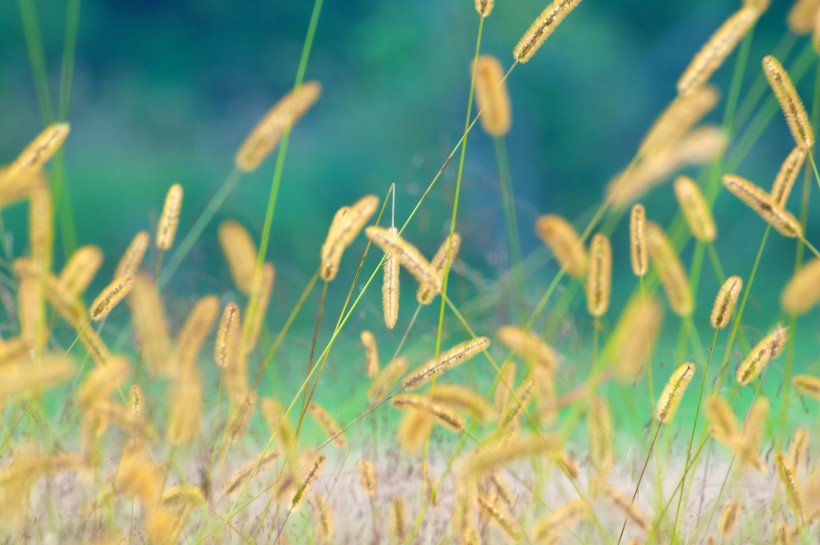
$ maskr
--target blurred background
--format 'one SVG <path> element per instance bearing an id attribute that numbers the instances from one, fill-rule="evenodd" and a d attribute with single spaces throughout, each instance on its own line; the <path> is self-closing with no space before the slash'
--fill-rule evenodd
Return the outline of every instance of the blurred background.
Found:
<path id="1" fill-rule="evenodd" d="M 313 3 L 308 1 L 144 0 L 7 0 L 0 5 L 0 163 L 10 162 L 45 124 L 60 117 L 60 92 L 67 28 L 71 28 L 72 8 L 80 7 L 70 96 L 64 96 L 63 114 L 73 129 L 64 149 L 65 183 L 76 230 L 71 244 L 100 244 L 107 258 L 96 287 L 103 287 L 127 243 L 139 229 L 152 229 L 169 184 L 180 181 L 186 190 L 179 232 L 184 234 L 233 168 L 233 153 L 256 122 L 293 84 Z M 372 0 L 325 0 L 305 76 L 325 87 L 320 101 L 298 124 L 291 139 L 268 255 L 278 272 L 269 330 L 276 333 L 318 264 L 318 251 L 335 210 L 369 193 L 385 196 L 391 183 L 396 183 L 396 222 L 402 224 L 462 133 L 469 89 L 469 73 L 479 21 L 471 0 L 418 0 L 410 3 Z M 740 4 L 740 0 L 701 1 L 587 0 L 570 16 L 528 64 L 517 67 L 507 82 L 513 105 L 513 128 L 506 139 L 523 252 L 536 266 L 526 276 L 531 309 L 558 269 L 532 229 L 539 214 L 560 213 L 582 229 L 600 203 L 606 182 L 627 165 L 648 126 L 675 96 L 675 82 L 701 44 Z M 500 274 L 510 268 L 493 142 L 479 129 L 469 139 L 457 228 L 467 238 L 452 293 L 470 310 L 474 327 L 487 333 L 514 316 L 503 300 L 482 306 L 475 296 L 492 294 Z M 719 235 L 716 245 L 727 273 L 748 277 L 765 226 L 757 216 L 725 192 L 715 204 Z M 794 268 L 794 241 L 771 235 L 744 322 L 755 339 L 780 317 L 779 292 Z M 787 68 L 810 47 L 810 39 L 788 36 L 785 20 L 791 2 L 776 0 L 755 29 L 740 97 L 761 85 L 760 58 L 778 49 Z M 177 298 L 233 289 L 217 243 L 215 220 L 171 283 Z M 545 4 L 544 0 L 499 0 L 485 25 L 481 50 L 511 65 L 512 48 Z M 428 255 L 434 253 L 449 227 L 457 164 L 454 160 L 405 235 Z M 259 237 L 275 161 L 269 158 L 257 172 L 244 177 L 215 218 L 239 220 Z M 736 172 L 766 187 L 794 144 L 779 111 Z M 636 284 L 629 268 L 625 222 L 613 234 L 615 285 L 611 326 Z M 365 243 L 361 239 L 343 262 L 343 271 L 329 295 L 327 326 L 335 322 Z M 14 256 L 26 252 L 26 207 L 19 205 L 3 210 L 4 230 Z M 670 183 L 653 191 L 644 201 L 651 217 L 666 227 L 677 209 Z M 702 276 L 696 319 L 708 343 L 708 313 L 719 284 L 707 265 Z M 387 336 L 380 323 L 380 292 L 371 288 L 353 319 L 352 332 L 367 324 Z M 303 365 L 317 304 L 312 298 L 296 329 L 294 365 Z M 724 98 L 709 120 L 721 123 L 736 55 L 712 78 Z M 412 290 L 404 295 L 401 321 L 384 351 L 392 352 L 415 306 Z M 417 340 L 433 338 L 439 301 L 422 312 Z M 813 59 L 797 83 L 801 94 L 811 107 L 816 64 Z M 817 310 L 804 319 L 806 354 L 817 351 Z M 573 304 L 579 325 L 563 332 L 591 331 L 582 296 Z M 48 101 L 39 93 L 33 67 L 44 61 Z M 818 222 L 809 222 L 807 239 L 820 243 Z M 191 304 L 168 305 L 173 316 L 182 317 Z M 58 238 L 56 264 L 63 263 L 64 240 Z M 670 318 L 669 342 L 674 344 L 677 322 Z M 692 243 L 683 251 L 686 263 L 691 259 Z"/>

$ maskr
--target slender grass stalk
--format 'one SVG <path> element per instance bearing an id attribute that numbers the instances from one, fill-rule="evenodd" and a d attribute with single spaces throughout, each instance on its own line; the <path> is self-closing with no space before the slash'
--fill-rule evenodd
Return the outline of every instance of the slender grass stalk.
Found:
<path id="1" fill-rule="evenodd" d="M 513 281 L 517 294 L 518 302 L 521 306 L 519 313 L 523 315 L 525 311 L 525 297 L 521 250 L 515 201 L 511 178 L 511 173 L 505 137 L 501 136 L 493 138 L 496 161 L 498 168 L 499 182 L 504 210 L 507 239 L 507 243 Z"/>

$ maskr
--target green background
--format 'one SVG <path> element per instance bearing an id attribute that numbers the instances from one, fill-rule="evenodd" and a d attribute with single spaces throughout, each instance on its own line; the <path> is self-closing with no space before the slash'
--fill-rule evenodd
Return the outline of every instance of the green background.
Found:
<path id="1" fill-rule="evenodd" d="M 261 115 L 292 86 L 312 6 L 308 1 L 136 0 L 82 0 L 68 118 L 73 130 L 65 146 L 65 169 L 80 244 L 100 244 L 107 258 L 91 292 L 106 284 L 123 249 L 138 230 L 153 228 L 169 184 L 180 181 L 186 190 L 179 232 L 184 233 L 231 170 L 234 152 Z M 384 197 L 391 183 L 396 182 L 396 221 L 402 223 L 462 133 L 478 19 L 469 0 L 380 1 L 376 0 L 325 0 L 306 76 L 323 83 L 323 97 L 298 125 L 291 140 L 267 258 L 276 264 L 278 274 L 266 340 L 276 334 L 318 263 L 318 252 L 335 209 L 371 192 Z M 607 181 L 628 163 L 648 126 L 675 95 L 675 82 L 695 52 L 717 26 L 740 5 L 740 1 L 584 1 L 527 65 L 519 66 L 507 81 L 513 105 L 513 127 L 507 142 L 524 255 L 541 264 L 526 276 L 530 310 L 558 269 L 531 228 L 538 214 L 559 212 L 582 229 L 599 202 Z M 475 300 L 493 293 L 499 275 L 509 267 L 496 162 L 491 139 L 478 129 L 469 138 L 457 228 L 464 235 L 463 262 L 450 288 L 478 333 L 490 334 L 517 314 L 506 295 L 484 307 Z M 22 1 L 0 2 L 0 163 L 10 161 L 47 121 L 38 103 L 21 16 Z M 333 353 L 319 396 L 326 404 L 359 409 L 349 405 L 350 392 L 365 389 L 358 332 L 367 326 L 378 334 L 384 363 L 397 344 L 415 306 L 412 287 L 405 287 L 400 322 L 394 333 L 381 326 L 379 285 L 371 287 Z M 197 295 L 215 292 L 240 302 L 219 251 L 214 221 L 171 283 L 166 306 L 177 325 Z M 781 316 L 778 294 L 794 268 L 794 241 L 771 235 L 743 322 L 750 340 L 759 339 Z M 725 192 L 715 204 L 719 235 L 716 246 L 726 272 L 748 278 L 764 228 L 762 220 Z M 545 4 L 542 0 L 499 0 L 484 28 L 482 50 L 511 65 L 513 46 Z M 794 44 L 782 61 L 789 67 L 810 40 L 785 37 L 788 2 L 776 1 L 756 27 L 740 92 L 743 97 L 761 76 L 758 60 L 788 39 Z M 266 387 L 277 393 L 293 392 L 303 377 L 319 298 L 315 292 L 289 336 Z M 427 254 L 433 254 L 448 228 L 457 168 L 454 161 L 405 234 Z M 244 177 L 215 219 L 238 219 L 259 237 L 275 161 L 269 160 L 255 173 Z M 52 103 L 58 97 L 66 22 L 66 2 L 36 0 L 35 6 Z M 794 143 L 779 112 L 737 172 L 767 187 Z M 592 322 L 579 295 L 557 341 L 571 369 L 587 369 Z M 629 268 L 626 228 L 622 223 L 612 236 L 615 255 L 613 306 L 606 324 L 611 326 L 636 284 Z M 324 347 L 354 274 L 364 242 L 360 239 L 346 255 L 341 275 L 330 287 L 318 349 Z M 423 310 L 406 350 L 412 365 L 432 355 L 439 301 Z M 818 310 L 801 318 L 796 368 L 817 364 Z M 13 256 L 26 252 L 25 207 L 18 205 L 3 211 L 5 234 Z M 709 342 L 708 313 L 719 284 L 706 263 L 695 317 L 704 343 Z M 649 216 L 666 227 L 677 209 L 669 183 L 645 198 Z M 672 371 L 678 322 L 669 312 L 656 368 L 663 377 Z M 724 98 L 709 120 L 720 123 L 737 54 L 712 78 Z M 445 347 L 465 337 L 458 324 L 449 314 L 445 323 Z M 816 63 L 797 87 L 810 107 Z M 491 371 L 484 360 L 465 372 L 485 384 Z M 820 243 L 820 228 L 810 220 L 806 238 Z M 125 317 L 123 311 L 108 324 L 114 334 Z M 377 261 L 373 252 L 362 273 L 368 275 Z M 727 334 L 720 335 L 718 353 L 722 356 Z M 686 264 L 691 259 L 692 243 L 682 253 Z M 57 264 L 65 261 L 58 243 Z M 782 374 L 782 359 L 771 372 Z"/>

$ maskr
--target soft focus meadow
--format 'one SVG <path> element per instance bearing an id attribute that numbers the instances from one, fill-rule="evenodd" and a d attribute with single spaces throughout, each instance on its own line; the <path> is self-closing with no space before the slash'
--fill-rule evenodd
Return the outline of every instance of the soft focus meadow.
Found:
<path id="1" fill-rule="evenodd" d="M 0 535 L 3 543 L 617 544 L 820 543 L 820 350 L 820 265 L 815 138 L 820 112 L 820 0 L 723 0 L 716 2 L 433 0 L 409 3 L 319 0 L 299 2 L 20 0 L 0 4 L 0 309 Z"/>

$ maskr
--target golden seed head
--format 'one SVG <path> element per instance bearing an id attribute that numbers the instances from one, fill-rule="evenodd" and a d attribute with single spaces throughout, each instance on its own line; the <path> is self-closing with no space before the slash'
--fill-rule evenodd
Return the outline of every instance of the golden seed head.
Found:
<path id="1" fill-rule="evenodd" d="M 435 402 L 455 410 L 464 411 L 470 414 L 470 416 L 480 422 L 486 422 L 491 420 L 494 415 L 493 409 L 487 402 L 482 395 L 474 391 L 464 387 L 452 385 L 439 385 L 430 391 L 430 398 Z"/>
<path id="2" fill-rule="evenodd" d="M 708 419 L 711 423 L 709 431 L 713 438 L 731 448 L 734 448 L 740 438 L 741 434 L 740 428 L 735 415 L 728 403 L 723 398 L 716 394 L 712 394 L 706 401 L 705 406 L 705 411 Z"/>
<path id="3" fill-rule="evenodd" d="M 711 242 L 715 240 L 717 231 L 713 218 L 706 201 L 696 183 L 687 176 L 678 176 L 673 184 L 676 197 L 682 212 L 692 234 L 696 239 L 705 242 Z"/>
<path id="4" fill-rule="evenodd" d="M 259 166 L 276 147 L 285 133 L 307 112 L 320 97 L 322 88 L 318 82 L 308 81 L 291 91 L 272 107 L 258 123 L 241 145 L 235 156 L 235 165 L 240 171 L 249 172 L 256 170 Z"/>
<path id="5" fill-rule="evenodd" d="M 511 125 L 511 111 L 509 94 L 504 79 L 504 70 L 499 60 L 490 55 L 481 55 L 476 60 L 472 68 L 475 75 L 475 91 L 477 107 L 481 114 L 480 121 L 485 132 L 494 137 L 499 137 L 508 133 Z"/>
<path id="6" fill-rule="evenodd" d="M 792 383 L 795 389 L 800 393 L 814 398 L 815 399 L 820 400 L 820 378 L 808 375 L 797 375 L 792 379 Z"/>
<path id="7" fill-rule="evenodd" d="M 397 322 L 399 309 L 399 286 L 400 268 L 399 261 L 392 252 L 386 252 L 383 267 L 383 283 L 382 292 L 383 312 L 385 324 L 387 328 L 392 330 Z M 395 228 L 391 228 L 396 236 L 398 232 Z"/>
<path id="8" fill-rule="evenodd" d="M 736 376 L 738 382 L 740 386 L 747 385 L 758 376 L 769 362 L 780 355 L 788 339 L 787 329 L 779 323 L 773 331 L 766 336 L 754 347 L 743 361 L 738 368 Z"/>
<path id="9" fill-rule="evenodd" d="M 743 285 L 742 279 L 738 276 L 730 276 L 721 287 L 716 297 L 710 317 L 710 323 L 713 328 L 721 329 L 727 326 L 731 318 L 737 301 Z"/>
<path id="10" fill-rule="evenodd" d="M 761 15 L 757 9 L 750 7 L 743 7 L 725 21 L 714 33 L 694 57 L 678 81 L 677 86 L 679 95 L 686 95 L 705 83 L 711 76 L 723 63 Z"/>
<path id="11" fill-rule="evenodd" d="M 241 354 L 248 354 L 255 348 L 265 320 L 275 280 L 276 270 L 272 263 L 265 263 L 255 278 L 255 282 L 249 296 L 248 308 L 245 319 Z"/>
<path id="12" fill-rule="evenodd" d="M 228 263 L 230 273 L 233 280 L 238 289 L 245 294 L 249 294 L 252 288 L 257 259 L 257 249 L 251 235 L 242 225 L 235 221 L 230 220 L 219 223 L 218 236 L 222 251 Z"/>
<path id="13" fill-rule="evenodd" d="M 795 516 L 801 523 L 804 519 L 804 509 L 802 497 L 800 490 L 795 478 L 794 469 L 789 464 L 784 454 L 782 452 L 775 455 L 775 462 L 780 480 L 786 493 L 787 500 Z"/>
<path id="14" fill-rule="evenodd" d="M 781 165 L 770 192 L 772 200 L 780 207 L 784 209 L 797 177 L 803 166 L 808 153 L 806 148 L 798 145 L 790 153 Z"/>
<path id="15" fill-rule="evenodd" d="M 481 17 L 485 18 L 489 16 L 492 11 L 494 4 L 494 0 L 475 0 L 475 8 L 477 12 Z"/>
<path id="16" fill-rule="evenodd" d="M 377 479 L 373 462 L 367 459 L 360 459 L 358 466 L 359 482 L 361 487 L 371 498 L 375 496 L 377 488 Z"/>
<path id="17" fill-rule="evenodd" d="M 116 279 L 105 288 L 92 303 L 89 310 L 89 314 L 92 320 L 99 321 L 106 317 L 113 309 L 131 290 L 134 278 L 132 275 L 124 278 Z"/>
<path id="18" fill-rule="evenodd" d="M 645 209 L 642 204 L 636 204 L 631 208 L 630 219 L 630 252 L 631 264 L 633 272 L 636 276 L 641 277 L 645 275 L 648 270 L 648 257 L 645 234 L 645 224 L 646 220 Z"/>
<path id="19" fill-rule="evenodd" d="M 155 239 L 155 245 L 160 250 L 169 250 L 173 244 L 179 222 L 179 218 L 183 197 L 183 187 L 179 184 L 173 184 L 168 190 L 161 215 L 157 227 L 157 231 Z"/>
<path id="20" fill-rule="evenodd" d="M 380 366 L 379 363 L 378 349 L 375 337 L 371 331 L 363 330 L 360 337 L 365 350 L 365 370 L 368 377 L 372 379 L 378 374 Z"/>
<path id="21" fill-rule="evenodd" d="M 801 466 L 808 459 L 809 440 L 808 431 L 803 427 L 799 427 L 794 433 L 790 442 L 787 456 L 787 460 L 790 466 L 793 470 L 798 471 Z M 815 385 L 818 398 L 820 399 L 820 379 L 816 379 Z"/>
<path id="22" fill-rule="evenodd" d="M 722 512 L 720 517 L 718 530 L 720 535 L 724 538 L 729 537 L 735 530 L 737 521 L 741 515 L 742 505 L 739 501 L 735 500 L 730 502 L 726 506 Z"/>
<path id="23" fill-rule="evenodd" d="M 792 315 L 800 315 L 805 313 L 812 309 L 820 300 L 820 258 L 816 258 L 799 268 L 786 285 L 781 295 L 781 306 L 788 313 Z"/>
<path id="24" fill-rule="evenodd" d="M 312 483 L 322 468 L 326 460 L 325 455 L 320 455 L 313 459 L 304 475 L 302 481 L 293 496 L 290 505 L 291 510 L 295 509 L 301 502 Z"/>
<path id="25" fill-rule="evenodd" d="M 526 63 L 543 44 L 545 40 L 549 37 L 570 12 L 577 7 L 581 0 L 554 0 L 536 19 L 520 40 L 516 46 L 513 53 L 515 59 L 521 63 Z"/>
<path id="26" fill-rule="evenodd" d="M 146 274 L 137 274 L 134 281 L 134 286 L 128 299 L 128 303 L 132 314 L 136 336 L 148 369 L 152 375 L 163 374 L 169 370 L 170 336 L 162 300 L 157 286 L 151 277 Z"/>
<path id="27" fill-rule="evenodd" d="M 407 370 L 408 363 L 405 357 L 397 357 L 389 363 L 374 377 L 370 388 L 368 392 L 368 398 L 372 404 L 379 401 L 384 397 Z"/>
<path id="28" fill-rule="evenodd" d="M 430 414 L 442 425 L 453 431 L 458 432 L 463 431 L 465 427 L 465 423 L 462 418 L 445 407 L 439 404 L 434 402 L 426 396 L 410 394 L 399 394 L 392 398 L 392 405 L 397 408 L 402 409 L 409 408 L 422 411 Z"/>
<path id="29" fill-rule="evenodd" d="M 76 297 L 83 293 L 93 279 L 102 264 L 103 256 L 101 249 L 97 246 L 89 245 L 78 248 L 72 255 L 64 267 L 58 279 L 61 288 L 65 293 L 71 297 Z"/>
<path id="30" fill-rule="evenodd" d="M 396 436 L 397 443 L 402 451 L 408 454 L 414 453 L 424 446 L 433 426 L 433 417 L 429 412 L 413 409 L 406 411 L 398 426 Z"/>
<path id="31" fill-rule="evenodd" d="M 403 387 L 408 390 L 414 390 L 429 382 L 451 368 L 461 364 L 487 349 L 490 345 L 490 340 L 486 337 L 478 337 L 471 340 L 463 342 L 459 344 L 435 358 L 430 360 L 406 376 L 403 382 Z"/>
<path id="32" fill-rule="evenodd" d="M 659 398 L 656 409 L 656 419 L 662 424 L 670 422 L 673 418 L 679 406 L 685 392 L 695 373 L 695 366 L 691 363 L 685 363 L 677 368 L 672 375 L 666 385 Z"/>
<path id="33" fill-rule="evenodd" d="M 720 95 L 716 88 L 708 85 L 698 87 L 685 96 L 677 96 L 657 119 L 647 133 L 640 145 L 638 154 L 642 157 L 650 156 L 662 151 L 678 142 L 688 132 L 707 114 L 717 105 Z"/>
<path id="34" fill-rule="evenodd" d="M 778 60 L 771 55 L 767 55 L 762 61 L 763 71 L 780 104 L 790 130 L 797 144 L 811 150 L 814 144 L 814 135 L 812 127 L 802 102 L 788 74 Z"/>
<path id="35" fill-rule="evenodd" d="M 308 406 L 308 410 L 313 418 L 337 447 L 344 450 L 347 446 L 347 439 L 343 434 L 339 426 L 330 414 L 322 407 L 313 401 Z"/>
<path id="36" fill-rule="evenodd" d="M 504 346 L 523 358 L 534 367 L 541 367 L 548 370 L 553 371 L 558 367 L 558 356 L 554 350 L 534 332 L 516 325 L 503 325 L 498 329 L 497 334 L 499 342 Z"/>
<path id="37" fill-rule="evenodd" d="M 792 7 L 788 14 L 787 21 L 789 29 L 795 34 L 800 35 L 810 34 L 814 28 L 814 19 L 820 5 L 819 0 L 794 0 Z"/>
<path id="38" fill-rule="evenodd" d="M 203 344 L 212 331 L 218 317 L 220 304 L 217 296 L 212 295 L 199 298 L 180 329 L 172 358 L 176 367 L 173 371 L 182 376 L 190 369 L 195 367 Z"/>
<path id="39" fill-rule="evenodd" d="M 612 273 L 612 252 L 609 239 L 604 233 L 596 233 L 590 243 L 589 258 L 590 262 L 586 285 L 586 291 L 587 309 L 591 316 L 598 318 L 606 314 L 609 306 L 611 289 Z"/>
<path id="40" fill-rule="evenodd" d="M 588 420 L 590 458 L 597 473 L 601 478 L 606 479 L 614 462 L 612 447 L 614 439 L 612 419 L 610 408 L 605 398 L 597 397 L 590 402 Z"/>
<path id="41" fill-rule="evenodd" d="M 230 302 L 224 308 L 217 330 L 214 355 L 214 359 L 218 367 L 224 369 L 231 366 L 235 363 L 239 353 L 240 329 L 240 311 L 239 307 L 236 303 Z"/>
<path id="42" fill-rule="evenodd" d="M 374 195 L 367 195 L 349 207 L 345 206 L 338 210 L 333 219 L 329 228 L 328 233 L 321 249 L 321 276 L 324 281 L 329 282 L 335 278 L 345 249 L 352 243 L 379 207 L 379 198 Z"/>
<path id="43" fill-rule="evenodd" d="M 61 147 L 70 132 L 70 125 L 66 123 L 56 123 L 46 127 L 20 154 L 14 162 L 10 165 L 8 170 L 5 174 L 9 180 L 20 177 L 27 177 L 46 164 Z"/>
<path id="44" fill-rule="evenodd" d="M 416 247 L 412 245 L 397 233 L 385 228 L 373 226 L 365 228 L 366 237 L 386 253 L 392 253 L 394 258 L 414 276 L 420 285 L 430 285 L 436 293 L 440 292 L 443 281 L 441 277 Z"/>
<path id="45" fill-rule="evenodd" d="M 802 236 L 802 228 L 800 222 L 790 213 L 778 205 L 768 193 L 758 186 L 739 176 L 729 174 L 722 177 L 723 184 L 728 190 L 756 212 L 768 223 L 784 236 L 793 238 Z"/>
<path id="46" fill-rule="evenodd" d="M 611 359 L 614 369 L 616 378 L 623 383 L 631 383 L 640 375 L 650 355 L 659 334 L 663 321 L 663 307 L 657 299 L 640 297 L 632 301 L 621 314 L 608 345 L 608 349 L 612 355 Z"/>
<path id="47" fill-rule="evenodd" d="M 535 230 L 539 237 L 549 246 L 560 266 L 566 269 L 567 274 L 575 278 L 582 278 L 587 270 L 587 255 L 580 237 L 571 224 L 558 215 L 548 214 L 540 217 L 536 220 Z"/>
<path id="48" fill-rule="evenodd" d="M 439 281 L 443 286 L 443 279 L 448 262 L 452 266 L 460 250 L 462 238 L 457 232 L 453 232 L 441 245 L 429 264 L 438 276 Z M 430 304 L 438 293 L 436 286 L 427 283 L 425 284 L 420 284 L 417 293 L 417 301 L 422 305 L 426 305 Z"/>
<path id="49" fill-rule="evenodd" d="M 122 257 L 115 271 L 113 278 L 120 278 L 136 274 L 141 264 L 150 242 L 150 234 L 146 231 L 142 231 L 137 234 L 129 245 Z"/>
<path id="50" fill-rule="evenodd" d="M 694 309 L 694 302 L 686 273 L 674 248 L 664 232 L 658 225 L 649 221 L 646 226 L 647 245 L 652 262 L 657 270 L 670 306 L 675 314 L 683 317 L 691 315 Z"/>
<path id="51" fill-rule="evenodd" d="M 394 497 L 391 504 L 391 525 L 393 538 L 397 541 L 400 541 L 404 539 L 407 533 L 408 527 L 407 529 L 408 524 L 405 504 L 402 498 L 398 497 Z"/>

